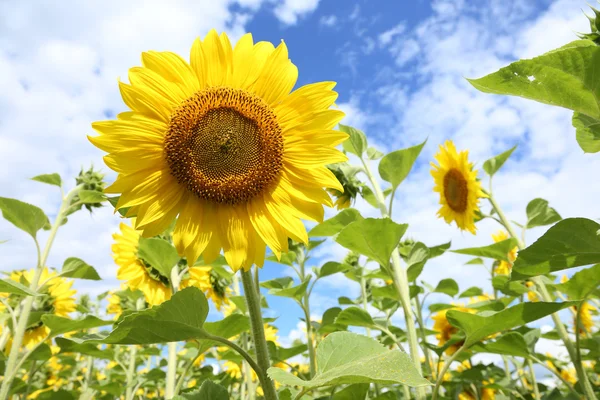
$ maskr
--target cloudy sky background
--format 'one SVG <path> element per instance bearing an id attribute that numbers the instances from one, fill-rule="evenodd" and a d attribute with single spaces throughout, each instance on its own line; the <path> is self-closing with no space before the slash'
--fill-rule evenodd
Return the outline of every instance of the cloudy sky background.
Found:
<path id="1" fill-rule="evenodd" d="M 452 240 L 454 249 L 489 244 L 497 226 L 487 220 L 478 225 L 478 235 L 464 234 L 435 217 L 438 202 L 429 173 L 429 163 L 441 142 L 452 138 L 459 149 L 470 149 L 470 158 L 480 166 L 488 158 L 518 144 L 518 149 L 494 180 L 494 192 L 510 219 L 524 222 L 526 204 L 535 197 L 543 197 L 565 217 L 598 218 L 600 159 L 597 155 L 584 155 L 577 145 L 568 111 L 523 100 L 482 94 L 471 87 L 463 77 L 480 77 L 519 58 L 535 56 L 576 39 L 575 32 L 588 32 L 588 22 L 581 10 L 588 8 L 583 0 L 520 0 L 476 1 L 446 0 L 405 2 L 380 0 L 256 0 L 133 1 L 73 2 L 0 2 L 0 196 L 17 198 L 42 207 L 51 218 L 56 214 L 60 198 L 57 188 L 28 180 L 37 174 L 59 172 L 70 189 L 80 168 L 93 164 L 106 170 L 109 181 L 115 178 L 102 164 L 102 153 L 88 142 L 85 135 L 93 134 L 90 122 L 112 117 L 125 108 L 118 94 L 117 79 L 126 79 L 128 67 L 139 65 L 142 50 L 171 50 L 187 57 L 194 37 L 203 36 L 212 28 L 230 33 L 234 41 L 247 31 L 257 40 L 288 43 L 291 59 L 299 68 L 299 85 L 321 80 L 338 81 L 339 106 L 348 114 L 344 122 L 366 131 L 370 144 L 386 152 L 428 141 L 410 177 L 403 183 L 395 197 L 394 219 L 411 224 L 407 235 L 432 246 Z M 47 265 L 58 268 L 68 256 L 80 257 L 96 267 L 105 280 L 98 282 L 77 282 L 77 289 L 94 294 L 118 287 L 115 267 L 110 254 L 111 235 L 117 228 L 120 219 L 107 207 L 91 215 L 79 211 L 60 231 Z M 462 290 L 474 285 L 489 288 L 488 273 L 480 266 L 463 265 L 470 258 L 450 253 L 428 264 L 421 278 L 435 286 L 441 278 L 456 278 Z M 1 219 L 0 240 L 10 240 L 0 246 L 1 270 L 31 268 L 35 263 L 35 251 L 30 238 Z M 340 276 L 333 276 L 317 284 L 312 313 L 319 318 L 328 307 L 337 306 L 337 296 L 356 296 L 359 289 Z M 299 336 L 298 316 L 291 301 L 269 298 L 285 342 Z M 328 241 L 317 252 L 313 265 L 341 258 L 346 251 Z M 270 263 L 263 271 L 264 278 L 281 276 L 290 272 L 282 266 Z M 360 200 L 355 206 L 366 216 L 377 216 L 377 212 Z M 545 227 L 528 232 L 528 243 L 544 233 Z M 434 301 L 450 301 L 443 294 Z"/>

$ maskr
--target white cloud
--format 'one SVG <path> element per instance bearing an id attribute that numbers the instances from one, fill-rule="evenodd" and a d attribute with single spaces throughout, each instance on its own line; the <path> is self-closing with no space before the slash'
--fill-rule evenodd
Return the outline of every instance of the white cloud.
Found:
<path id="1" fill-rule="evenodd" d="M 320 0 L 283 0 L 283 2 L 277 5 L 274 10 L 275 15 L 280 21 L 287 25 L 295 25 L 300 17 L 311 13 L 317 9 Z"/>
<path id="2" fill-rule="evenodd" d="M 320 24 L 325 26 L 332 27 L 336 24 L 338 19 L 337 18 L 335 15 L 330 15 L 326 16 L 322 16 L 319 21 Z"/>
<path id="3" fill-rule="evenodd" d="M 400 35 L 406 30 L 406 26 L 403 22 L 398 24 L 392 28 L 380 34 L 379 34 L 378 38 L 380 45 L 384 46 L 390 44 L 390 43 L 395 36 Z"/>

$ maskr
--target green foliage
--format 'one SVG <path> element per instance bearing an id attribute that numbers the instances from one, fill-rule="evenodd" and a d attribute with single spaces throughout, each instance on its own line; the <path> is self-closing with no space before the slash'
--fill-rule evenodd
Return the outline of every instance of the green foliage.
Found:
<path id="1" fill-rule="evenodd" d="M 202 384 L 199 391 L 195 392 L 187 393 L 174 397 L 174 400 L 178 399 L 185 400 L 229 400 L 230 398 L 227 389 L 209 380 L 205 380 Z"/>
<path id="2" fill-rule="evenodd" d="M 528 221 L 526 225 L 528 229 L 539 226 L 543 226 L 550 225 L 563 219 L 554 208 L 549 207 L 548 201 L 540 198 L 536 198 L 528 203 L 526 210 Z"/>
<path id="3" fill-rule="evenodd" d="M 18 228 L 30 234 L 35 239 L 38 231 L 43 228 L 49 225 L 49 220 L 45 213 L 39 208 L 35 206 L 15 199 L 0 197 L 0 209 L 4 218 Z"/>
<path id="4" fill-rule="evenodd" d="M 585 153 L 597 153 L 600 149 L 600 120 L 578 112 L 574 112 L 572 119 L 572 124 L 576 129 L 576 140 Z"/>
<path id="5" fill-rule="evenodd" d="M 456 250 L 451 250 L 452 252 L 480 257 L 490 258 L 509 262 L 508 253 L 518 244 L 514 238 L 510 238 L 490 245 L 480 247 L 460 249 Z"/>
<path id="6" fill-rule="evenodd" d="M 155 269 L 164 277 L 169 278 L 173 267 L 176 266 L 180 258 L 174 246 L 165 240 L 157 238 L 140 238 L 138 250 L 138 256 Z"/>
<path id="7" fill-rule="evenodd" d="M 46 314 L 41 317 L 44 325 L 51 329 L 51 336 L 55 336 L 71 332 L 78 332 L 87 329 L 110 325 L 115 321 L 102 320 L 94 316 L 87 316 L 80 320 L 75 320 L 50 314 Z"/>
<path id="8" fill-rule="evenodd" d="M 337 324 L 349 326 L 357 326 L 370 328 L 376 325 L 369 313 L 364 310 L 354 306 L 345 309 L 339 313 L 335 321 L 336 325 Z"/>
<path id="9" fill-rule="evenodd" d="M 345 125 L 339 124 L 340 131 L 347 133 L 350 137 L 343 144 L 344 150 L 348 152 L 356 155 L 361 157 L 363 153 L 367 150 L 367 139 L 365 134 L 361 131 L 355 128 Z"/>
<path id="10" fill-rule="evenodd" d="M 559 285 L 555 285 L 555 288 L 568 296 L 570 300 L 582 300 L 586 298 L 591 294 L 597 290 L 600 295 L 600 264 L 596 264 L 596 265 L 582 270 L 576 273 L 566 282 Z"/>
<path id="11" fill-rule="evenodd" d="M 508 150 L 500 154 L 485 161 L 483 165 L 484 170 L 489 176 L 493 176 L 504 164 L 515 150 L 517 146 L 515 146 Z"/>
<path id="12" fill-rule="evenodd" d="M 310 230 L 308 234 L 309 237 L 319 237 L 332 236 L 337 234 L 348 225 L 358 220 L 362 220 L 363 218 L 357 210 L 352 208 L 348 208 L 343 210 L 333 217 L 324 221 Z"/>
<path id="13" fill-rule="evenodd" d="M 392 184 L 392 190 L 393 192 L 408 175 L 426 142 L 425 140 L 424 142 L 416 146 L 388 153 L 382 159 L 379 164 L 379 173 L 382 179 Z"/>
<path id="14" fill-rule="evenodd" d="M 21 284 L 10 279 L 0 280 L 0 293 L 11 293 L 19 295 L 35 296 L 39 294 L 31 290 L 27 287 Z"/>
<path id="15" fill-rule="evenodd" d="M 60 187 L 62 186 L 62 180 L 59 174 L 57 173 L 54 173 L 50 174 L 44 174 L 38 175 L 32 178 L 31 179 L 39 182 L 57 186 Z"/>
<path id="16" fill-rule="evenodd" d="M 406 354 L 396 350 L 389 350 L 374 339 L 348 332 L 336 332 L 327 336 L 320 344 L 317 349 L 317 374 L 310 380 L 303 380 L 279 368 L 269 368 L 268 373 L 271 378 L 283 384 L 308 388 L 314 388 L 344 384 L 371 383 L 391 384 L 398 383 L 413 387 L 425 386 L 431 384 L 421 377 Z"/>
<path id="17" fill-rule="evenodd" d="M 444 293 L 452 297 L 459 293 L 459 287 L 457 283 L 454 279 L 448 278 L 446 279 L 442 279 L 434 290 L 434 292 L 443 293 Z"/>
<path id="18" fill-rule="evenodd" d="M 70 257 L 64 262 L 60 276 L 64 277 L 91 280 L 101 280 L 101 278 L 93 267 L 86 263 L 82 260 L 74 257 Z"/>

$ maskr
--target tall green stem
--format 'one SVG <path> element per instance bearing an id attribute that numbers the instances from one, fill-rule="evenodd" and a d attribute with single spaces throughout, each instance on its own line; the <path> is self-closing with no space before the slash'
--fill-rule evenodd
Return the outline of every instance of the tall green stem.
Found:
<path id="1" fill-rule="evenodd" d="M 428 375 L 433 379 L 433 371 L 431 355 L 429 349 L 425 344 L 427 339 L 426 338 L 425 326 L 424 321 L 422 315 L 421 306 L 418 295 L 414 297 L 414 299 L 417 319 L 419 324 L 419 331 L 423 345 L 422 344 L 422 349 L 424 353 L 425 357 L 425 363 Z"/>
<path id="2" fill-rule="evenodd" d="M 579 379 L 582 383 L 582 387 L 587 398 L 591 400 L 597 400 L 581 362 L 578 362 L 576 349 L 568 335 L 568 333 L 558 314 L 557 312 L 551 315 L 557 331 L 566 348 L 575 367 Z M 515 231 L 513 226 L 506 217 L 493 196 L 490 187 L 489 200 L 492 206 L 497 213 L 503 226 L 507 229 L 511 237 L 515 239 L 520 250 L 524 249 L 525 245 Z M 542 298 L 546 302 L 554 302 L 546 286 L 540 277 L 537 276 L 530 279 L 535 283 Z"/>
<path id="3" fill-rule="evenodd" d="M 307 344 L 309 356 L 310 378 L 314 377 L 316 373 L 316 359 L 312 324 L 311 322 L 310 305 L 309 299 L 310 295 L 308 291 L 305 291 L 303 298 L 303 303 L 302 307 L 305 314 Z M 299 273 L 299 277 L 302 282 L 306 279 L 305 269 L 306 254 L 304 250 L 298 255 Z"/>
<path id="4" fill-rule="evenodd" d="M 541 399 L 538 386 L 532 361 L 529 359 L 526 360 L 529 369 L 532 381 L 532 385 L 534 390 L 534 397 L 536 400 L 540 400 Z"/>
<path id="5" fill-rule="evenodd" d="M 442 382 L 445 374 L 450 367 L 451 363 L 460 355 L 465 348 L 464 344 L 447 360 L 444 363 L 442 370 L 438 372 L 437 379 L 433 391 L 432 400 L 436 400 L 438 396 L 438 392 Z"/>
<path id="6" fill-rule="evenodd" d="M 399 252 L 396 247 L 391 255 L 393 279 L 396 288 L 399 295 L 405 318 L 407 334 L 407 339 L 409 344 L 410 354 L 414 365 L 420 375 L 422 375 L 417 334 L 410 302 L 408 277 L 406 271 L 402 266 Z M 371 170 L 369 164 L 361 157 L 365 172 L 372 186 L 382 217 L 389 218 L 389 213 L 385 203 L 385 198 L 378 182 Z M 425 400 L 425 389 L 421 387 L 416 388 L 416 398 L 419 400 Z"/>
<path id="7" fill-rule="evenodd" d="M 177 358 L 177 342 L 168 342 L 168 356 L 165 395 L 165 399 L 170 399 L 177 394 L 175 390 L 176 384 Z M 179 290 L 180 280 L 179 269 L 176 264 L 171 271 L 171 276 L 170 280 L 172 292 L 174 294 Z"/>
<path id="8" fill-rule="evenodd" d="M 247 361 L 243 361 L 244 383 L 241 384 L 240 394 L 241 396 L 241 400 L 246 400 L 247 397 L 250 400 L 255 400 L 255 395 L 254 386 L 252 380 L 251 368 Z M 237 297 L 241 295 L 239 280 L 238 275 L 234 273 L 233 278 L 233 290 Z M 248 351 L 248 337 L 245 332 L 241 334 L 241 346 L 244 351 Z"/>
<path id="9" fill-rule="evenodd" d="M 0 389 L 0 400 L 6 400 L 13 380 L 17 372 L 15 368 L 19 361 L 19 354 L 22 344 L 24 335 L 34 301 L 34 296 L 27 296 L 24 301 L 19 316 L 18 323 L 14 332 L 12 345 L 6 365 L 5 369 L 6 373 Z M 37 266 L 29 287 L 33 291 L 37 291 L 40 278 L 59 227 L 61 226 L 65 215 L 73 198 L 81 190 L 82 186 L 81 184 L 70 191 L 63 199 L 58 213 L 51 227 L 47 241 L 44 249 L 40 256 L 38 243 L 35 239 L 36 247 L 38 250 L 38 261 Z"/>
<path id="10" fill-rule="evenodd" d="M 136 370 L 136 365 L 137 347 L 133 344 L 130 348 L 129 363 L 126 375 L 126 400 L 133 400 L 135 395 L 134 390 L 134 386 L 133 381 Z"/>
<path id="11" fill-rule="evenodd" d="M 245 297 L 247 302 L 251 325 L 252 332 L 259 371 L 257 373 L 261 379 L 265 400 L 277 400 L 278 398 L 273 382 L 267 375 L 267 371 L 271 366 L 265 334 L 259 295 L 257 290 L 254 286 L 252 275 L 250 271 L 246 271 L 242 269 L 241 274 Z"/>

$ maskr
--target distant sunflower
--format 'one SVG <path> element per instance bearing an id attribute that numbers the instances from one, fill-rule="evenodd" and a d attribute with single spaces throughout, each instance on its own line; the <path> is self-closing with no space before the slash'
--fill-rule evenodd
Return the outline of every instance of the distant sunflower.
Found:
<path id="1" fill-rule="evenodd" d="M 110 293 L 108 299 L 107 314 L 115 314 L 115 319 L 117 319 L 123 311 L 121 304 L 121 298 L 115 293 Z"/>
<path id="2" fill-rule="evenodd" d="M 594 321 L 591 313 L 597 309 L 587 301 L 582 303 L 580 312 L 580 324 L 579 329 L 581 334 L 585 335 L 590 334 L 594 326 Z M 574 318 L 574 325 L 576 325 L 576 315 Z M 577 312 L 577 307 L 573 307 L 575 312 Z"/>
<path id="3" fill-rule="evenodd" d="M 462 151 L 458 153 L 452 141 L 447 140 L 434 157 L 440 165 L 431 163 L 432 168 L 431 173 L 435 181 L 434 191 L 440 193 L 440 203 L 441 207 L 437 214 L 448 223 L 454 221 L 461 230 L 467 230 L 474 234 L 476 230 L 474 219 L 479 209 L 478 203 L 479 198 L 486 197 L 481 188 L 481 184 L 477 179 L 477 171 L 473 169 L 473 164 L 468 162 L 468 151 Z"/>
<path id="4" fill-rule="evenodd" d="M 511 261 L 509 262 L 501 260 L 495 270 L 495 273 L 501 275 L 510 275 L 512 268 L 512 264 L 517 257 L 517 253 L 518 247 L 515 247 L 508 252 L 507 258 Z M 509 238 L 507 232 L 501 230 L 496 233 L 491 235 L 495 243 L 500 242 Z"/>
<path id="5" fill-rule="evenodd" d="M 175 53 L 150 51 L 142 54 L 142 66 L 129 69 L 129 84 L 118 83 L 124 102 L 131 110 L 118 115 L 116 120 L 96 122 L 91 125 L 101 136 L 89 137 L 92 143 L 109 154 L 104 157 L 105 163 L 119 174 L 116 181 L 105 192 L 121 194 L 116 209 L 129 207 L 128 216 L 137 216 L 135 225 L 147 238 L 159 234 L 178 216 L 173 236 L 176 247 L 192 266 L 201 254 L 206 263 L 211 263 L 222 250 L 227 261 L 233 270 L 263 265 L 266 245 L 278 256 L 287 250 L 287 237 L 306 243 L 308 239 L 302 219 L 323 221 L 323 205 L 334 205 L 324 188 L 344 189 L 325 165 L 348 160 L 346 156 L 335 148 L 348 137 L 345 133 L 332 130 L 344 115 L 340 110 L 329 110 L 337 97 L 333 82 L 314 83 L 290 92 L 296 83 L 298 71 L 288 58 L 288 50 L 283 42 L 276 48 L 269 42 L 254 43 L 251 35 L 246 33 L 233 48 L 227 36 L 212 30 L 203 40 L 197 39 L 192 46 L 189 63 Z"/>
<path id="6" fill-rule="evenodd" d="M 442 310 L 432 317 L 434 323 L 433 330 L 438 332 L 436 336 L 438 340 L 438 346 L 442 346 L 451 339 L 452 336 L 460 330 L 449 323 L 446 314 L 449 309 L 445 309 L 447 310 Z M 463 342 L 457 342 L 448 347 L 445 351 L 446 354 L 451 355 L 453 354 L 462 346 Z M 451 309 L 463 312 L 473 312 L 472 310 L 460 306 L 456 307 L 456 306 Z"/>
<path id="7" fill-rule="evenodd" d="M 52 314 L 63 317 L 69 317 L 70 313 L 76 310 L 75 298 L 76 290 L 72 289 L 73 281 L 57 276 L 57 273 L 44 268 L 39 279 L 41 283 L 48 282 L 38 290 L 44 296 L 38 296 L 34 301 L 32 312 L 38 312 Z M 31 348 L 39 343 L 47 337 L 51 330 L 40 320 L 30 324 L 25 331 L 22 344 L 27 348 Z M 22 276 L 28 283 L 32 280 L 35 274 L 35 270 L 19 271 L 14 272 L 10 275 L 10 279 L 19 282 Z"/>
<path id="8" fill-rule="evenodd" d="M 217 310 L 221 311 L 224 306 L 227 306 L 231 303 L 228 297 L 231 293 L 231 289 L 228 287 L 228 283 L 220 279 L 210 266 L 203 266 L 201 267 L 193 267 L 189 269 L 190 278 L 188 284 L 195 286 L 204 291 L 206 297 L 214 303 Z"/>

